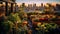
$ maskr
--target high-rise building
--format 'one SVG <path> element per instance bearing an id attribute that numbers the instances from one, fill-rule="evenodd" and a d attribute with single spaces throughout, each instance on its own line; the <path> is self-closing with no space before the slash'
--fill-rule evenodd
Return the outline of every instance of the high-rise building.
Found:
<path id="1" fill-rule="evenodd" d="M 43 6 L 43 3 L 41 3 L 41 6 Z"/>
<path id="2" fill-rule="evenodd" d="M 22 3 L 22 7 L 25 7 L 25 3 Z"/>
<path id="3" fill-rule="evenodd" d="M 28 7 L 31 8 L 32 6 L 32 4 L 28 4 Z"/>
<path id="4" fill-rule="evenodd" d="M 56 4 L 56 8 L 58 8 L 56 10 L 60 11 L 60 4 Z"/>
<path id="5" fill-rule="evenodd" d="M 56 13 L 60 13 L 60 4 L 56 4 L 56 5 L 55 9 Z"/>
<path id="6" fill-rule="evenodd" d="M 37 8 L 36 4 L 33 4 L 33 10 L 36 10 Z"/>
<path id="7" fill-rule="evenodd" d="M 32 10 L 32 4 L 28 4 L 28 10 Z"/>
<path id="8" fill-rule="evenodd" d="M 36 4 L 33 4 L 33 7 L 36 7 Z"/>
<path id="9" fill-rule="evenodd" d="M 41 3 L 41 5 L 39 9 L 41 11 L 45 10 L 44 9 L 43 3 Z"/>

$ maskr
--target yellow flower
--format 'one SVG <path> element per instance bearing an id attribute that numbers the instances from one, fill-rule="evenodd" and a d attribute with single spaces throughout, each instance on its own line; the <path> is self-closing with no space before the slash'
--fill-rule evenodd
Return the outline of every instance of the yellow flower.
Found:
<path id="1" fill-rule="evenodd" d="M 43 25 L 45 24 L 41 25 L 43 27 L 46 25 Z"/>
<path id="2" fill-rule="evenodd" d="M 46 27 L 43 28 L 46 29 Z"/>
<path id="3" fill-rule="evenodd" d="M 36 28 L 36 30 L 39 30 L 39 28 Z"/>

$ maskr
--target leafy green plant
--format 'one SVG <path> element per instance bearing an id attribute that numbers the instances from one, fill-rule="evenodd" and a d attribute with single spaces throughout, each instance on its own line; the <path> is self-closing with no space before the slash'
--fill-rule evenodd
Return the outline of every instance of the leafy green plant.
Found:
<path id="1" fill-rule="evenodd" d="M 38 29 L 39 34 L 40 33 L 42 33 L 45 32 L 43 33 L 48 33 L 52 31 L 52 33 L 54 29 L 55 30 L 56 29 L 58 25 L 54 23 L 42 23 L 44 24 L 37 25 Z M 42 31 L 43 32 L 41 32 L 41 31 Z"/>
<path id="2" fill-rule="evenodd" d="M 11 14 L 8 16 L 8 20 L 12 21 L 13 23 L 16 22 L 21 23 L 21 20 L 19 16 L 18 17 L 18 13 L 14 13 L 16 14 Z"/>
<path id="3" fill-rule="evenodd" d="M 7 34 L 10 30 L 11 29 L 12 29 L 14 25 L 13 22 L 6 20 L 8 21 L 1 22 L 2 30 L 4 34 L 5 31 L 5 34 Z"/>

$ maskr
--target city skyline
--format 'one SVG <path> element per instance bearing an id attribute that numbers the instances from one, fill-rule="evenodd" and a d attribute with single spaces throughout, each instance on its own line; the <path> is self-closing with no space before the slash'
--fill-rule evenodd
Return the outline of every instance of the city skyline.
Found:
<path id="1" fill-rule="evenodd" d="M 47 3 L 54 3 L 52 4 L 59 3 L 60 5 L 60 0 L 16 0 L 16 3 L 19 5 L 23 3 L 27 4 L 25 5 L 37 3 L 35 4 L 39 5 L 42 3 L 44 4 Z"/>

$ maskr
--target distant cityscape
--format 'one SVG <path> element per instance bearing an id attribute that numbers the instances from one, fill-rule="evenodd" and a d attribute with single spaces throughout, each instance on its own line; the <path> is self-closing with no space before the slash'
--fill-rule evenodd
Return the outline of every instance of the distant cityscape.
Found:
<path id="1" fill-rule="evenodd" d="M 24 12 L 28 12 L 31 11 L 29 12 L 34 11 L 46 11 L 44 10 L 49 11 L 50 11 L 58 13 L 60 13 L 60 4 L 56 3 L 57 4 L 53 5 L 50 3 L 45 3 L 47 4 L 41 3 L 38 7 L 36 3 L 32 4 L 28 4 L 26 7 L 26 3 L 23 3 L 18 5 L 18 3 L 16 3 L 16 0 L 11 1 L 9 0 L 8 2 L 4 0 L 3 1 L 1 0 L 0 3 L 0 11 L 2 11 L 2 10 L 8 12 L 8 14 L 12 12 L 22 11 L 21 10 L 23 7 L 24 9 L 23 8 Z M 53 4 L 54 4 L 54 3 L 53 2 Z M 3 9 L 1 9 L 1 8 L 2 8 Z"/>
<path id="2" fill-rule="evenodd" d="M 20 10 L 23 5 L 24 9 L 25 12 L 32 11 L 38 11 L 36 10 L 41 11 L 42 11 L 46 9 L 46 10 L 53 9 L 51 10 L 59 13 L 60 11 L 60 4 L 53 5 L 50 3 L 48 3 L 44 4 L 42 2 L 40 6 L 37 6 L 35 2 L 35 4 L 28 4 L 28 5 L 27 7 L 25 3 L 22 3 L 19 7 L 18 5 L 19 9 Z M 48 8 L 50 9 L 47 9 Z"/>

